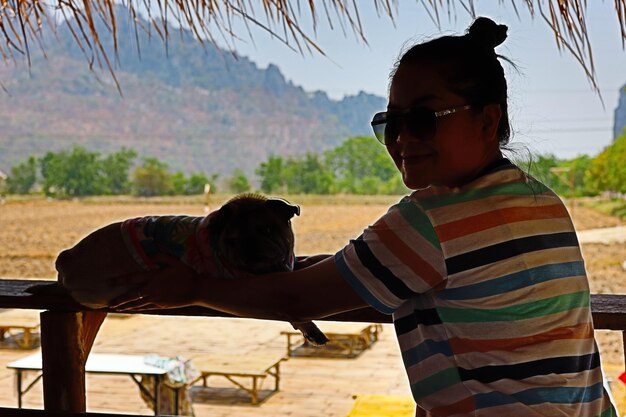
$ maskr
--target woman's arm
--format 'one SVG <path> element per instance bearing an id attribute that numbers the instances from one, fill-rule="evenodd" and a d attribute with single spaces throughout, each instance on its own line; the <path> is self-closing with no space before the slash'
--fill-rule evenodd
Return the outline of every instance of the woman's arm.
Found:
<path id="1" fill-rule="evenodd" d="M 364 307 L 365 303 L 354 291 L 341 276 L 335 264 L 334 258 L 330 257 L 305 268 L 293 272 L 277 273 L 234 280 L 200 280 L 200 295 L 195 303 L 240 316 L 295 321 L 305 321 L 323 317 L 337 313 Z"/>
<path id="2" fill-rule="evenodd" d="M 309 266 L 290 272 L 273 273 L 260 276 L 249 276 L 233 279 L 225 279 L 199 275 L 181 263 L 172 262 L 170 266 L 158 271 L 149 273 L 150 277 L 147 284 L 117 299 L 112 306 L 120 310 L 140 310 L 160 308 L 173 308 L 194 305 L 199 305 L 236 315 L 241 317 L 295 321 L 306 321 L 368 306 L 345 281 L 336 266 L 333 255 Z M 144 277 L 134 273 L 129 279 L 139 283 Z"/>

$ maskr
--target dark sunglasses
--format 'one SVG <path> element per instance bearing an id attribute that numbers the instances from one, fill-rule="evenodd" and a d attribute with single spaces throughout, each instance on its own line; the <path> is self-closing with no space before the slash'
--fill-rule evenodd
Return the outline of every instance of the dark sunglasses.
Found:
<path id="1" fill-rule="evenodd" d="M 464 105 L 443 110 L 437 111 L 423 107 L 412 107 L 400 112 L 384 112 L 376 113 L 371 122 L 374 133 L 379 142 L 385 145 L 391 145 L 396 143 L 401 130 L 404 125 L 412 136 L 421 140 L 429 140 L 435 135 L 437 126 L 437 118 L 445 116 L 461 111 L 471 109 L 471 105 Z"/>

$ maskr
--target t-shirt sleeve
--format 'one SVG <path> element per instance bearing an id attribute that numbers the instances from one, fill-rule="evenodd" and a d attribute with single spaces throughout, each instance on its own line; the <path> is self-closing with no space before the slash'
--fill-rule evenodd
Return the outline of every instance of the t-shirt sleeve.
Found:
<path id="1" fill-rule="evenodd" d="M 446 277 L 445 264 L 439 240 L 428 217 L 418 204 L 410 200 L 404 200 L 390 208 L 388 212 L 335 255 L 335 261 L 342 276 L 364 300 L 382 313 L 391 314 L 407 300 L 443 284 Z"/>

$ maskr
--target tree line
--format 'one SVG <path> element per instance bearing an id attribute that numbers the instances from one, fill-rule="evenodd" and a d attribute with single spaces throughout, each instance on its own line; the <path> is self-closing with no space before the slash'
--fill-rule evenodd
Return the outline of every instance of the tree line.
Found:
<path id="1" fill-rule="evenodd" d="M 626 191 L 626 133 L 617 138 L 594 157 L 584 155 L 569 159 L 560 159 L 552 155 L 539 155 L 515 161 L 520 167 L 543 182 L 560 195 L 568 197 L 594 196 L 604 193 L 624 195 Z"/>
<path id="2" fill-rule="evenodd" d="M 47 196 L 58 197 L 78 197 L 100 195 L 125 195 L 132 194 L 140 196 L 175 195 L 189 195 L 202 193 L 206 184 L 216 180 L 217 174 L 208 176 L 203 173 L 193 173 L 187 176 L 180 172 L 170 172 L 167 164 L 153 157 L 144 157 L 140 164 L 135 163 L 138 155 L 136 150 L 125 148 L 107 155 L 90 151 L 80 146 L 75 146 L 69 150 L 57 152 L 47 152 L 44 156 L 39 158 L 32 156 L 12 167 L 6 181 L 5 190 L 10 194 L 22 194 L 41 193 Z"/>
<path id="3" fill-rule="evenodd" d="M 370 137 L 361 136 L 347 139 L 340 145 L 321 154 L 309 153 L 299 156 L 286 157 L 271 155 L 254 170 L 256 177 L 251 180 L 242 170 L 236 170 L 219 184 L 220 174 L 172 172 L 166 163 L 153 157 L 146 157 L 137 162 L 138 156 L 136 150 L 125 148 L 107 155 L 89 151 L 79 145 L 61 152 L 48 152 L 42 157 L 32 156 L 12 167 L 6 180 L 5 191 L 11 194 L 41 193 L 47 196 L 62 197 L 75 197 L 99 195 L 129 195 L 146 196 L 202 194 L 209 183 L 213 192 L 223 187 L 230 192 L 260 191 L 264 193 L 303 194 L 403 194 L 408 191 L 384 147 L 379 145 Z M 552 155 L 538 155 L 513 158 L 519 166 L 563 196 L 590 196 L 605 192 L 626 193 L 626 134 L 616 140 L 595 157 L 585 155 L 570 159 L 560 159 Z"/>
<path id="4" fill-rule="evenodd" d="M 313 153 L 293 157 L 269 156 L 266 162 L 261 163 L 255 171 L 256 178 L 251 179 L 241 170 L 235 170 L 230 177 L 221 179 L 219 174 L 195 173 L 187 175 L 179 171 L 172 172 L 166 163 L 154 157 L 146 157 L 137 162 L 138 156 L 136 150 L 125 148 L 107 155 L 90 151 L 80 146 L 58 152 L 48 152 L 42 157 L 32 156 L 12 167 L 6 181 L 5 189 L 8 194 L 25 194 L 38 193 L 55 197 L 77 197 L 99 195 L 126 195 L 149 196 L 202 194 L 208 183 L 212 192 L 223 189 L 237 193 L 257 190 L 266 193 L 302 193 L 325 194 L 343 193 L 366 194 L 399 194 L 406 191 L 392 161 L 383 147 L 379 146 L 369 137 L 354 137 L 321 155 Z"/>

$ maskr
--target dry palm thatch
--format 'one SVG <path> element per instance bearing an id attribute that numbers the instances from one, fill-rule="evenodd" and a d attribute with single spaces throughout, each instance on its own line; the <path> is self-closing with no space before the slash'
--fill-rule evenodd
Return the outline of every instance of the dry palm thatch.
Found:
<path id="1" fill-rule="evenodd" d="M 320 19 L 325 19 L 331 28 L 338 27 L 345 31 L 352 31 L 361 41 L 367 42 L 358 12 L 360 8 L 373 7 L 354 0 L 122 0 L 136 23 L 138 11 L 143 10 L 147 13 L 152 26 L 164 43 L 170 35 L 172 25 L 189 28 L 200 41 L 214 41 L 216 36 L 233 39 L 239 35 L 233 31 L 234 22 L 242 21 L 247 29 L 252 25 L 262 28 L 289 47 L 301 51 L 314 51 L 324 54 L 310 35 L 303 30 L 299 19 L 310 17 L 313 33 Z M 117 44 L 116 11 L 115 0 L 0 0 L 0 26 L 5 42 L 0 44 L 0 53 L 6 61 L 18 53 L 30 56 L 31 42 L 41 46 L 41 30 L 44 25 L 54 26 L 59 14 L 68 19 L 74 39 L 84 52 L 90 63 L 106 67 L 113 73 L 111 64 L 103 46 L 103 36 L 111 36 L 115 49 Z M 586 24 L 587 0 L 499 0 L 514 9 L 517 14 L 519 6 L 526 7 L 533 18 L 538 16 L 552 28 L 558 48 L 568 50 L 582 66 L 593 86 L 597 90 L 592 52 Z M 459 7 L 475 17 L 474 0 L 416 0 L 437 24 L 441 14 L 454 14 Z M 379 15 L 387 15 L 392 21 L 397 14 L 398 0 L 371 0 Z M 613 0 L 623 46 L 626 39 L 626 0 Z M 97 30 L 97 22 L 104 24 L 108 33 Z"/>

